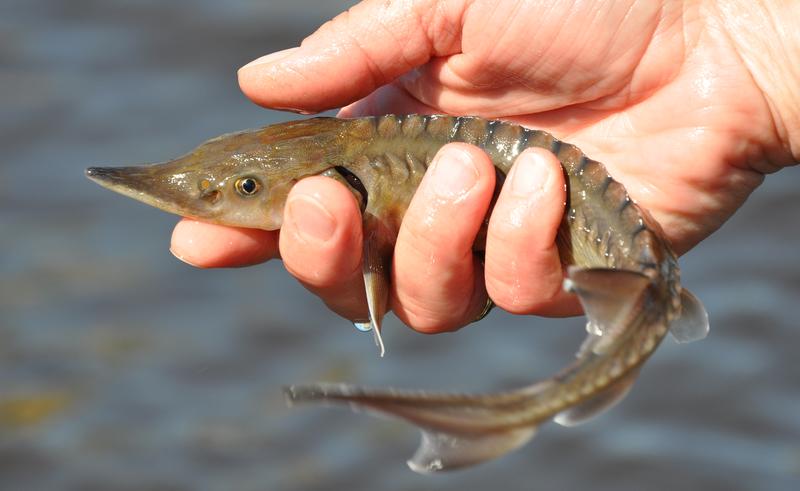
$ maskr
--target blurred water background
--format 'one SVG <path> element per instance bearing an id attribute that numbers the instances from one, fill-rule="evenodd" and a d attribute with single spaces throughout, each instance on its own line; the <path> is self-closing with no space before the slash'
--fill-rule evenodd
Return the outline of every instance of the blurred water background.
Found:
<path id="1" fill-rule="evenodd" d="M 402 463 L 416 447 L 417 433 L 401 424 L 317 408 L 286 409 L 280 388 L 284 383 L 324 380 L 468 390 L 513 387 L 553 372 L 568 361 L 583 335 L 580 318 L 554 321 L 495 314 L 458 334 L 425 338 L 391 320 L 386 328 L 389 356 L 379 361 L 369 335 L 360 335 L 289 278 L 279 263 L 237 270 L 200 271 L 178 262 L 168 252 L 168 238 L 175 218 L 105 191 L 82 177 L 85 166 L 156 161 L 179 155 L 206 138 L 237 129 L 259 126 L 291 117 L 252 106 L 238 91 L 234 70 L 257 56 L 297 44 L 305 34 L 354 2 L 216 0 L 5 0 L 0 6 L 0 389 L 0 490 L 309 490 L 313 489 L 430 490 L 536 489 L 653 490 L 800 490 L 800 366 L 798 362 L 800 275 L 800 168 L 771 177 L 724 228 L 682 259 L 685 282 L 705 302 L 713 323 L 712 335 L 703 342 L 680 347 L 668 340 L 646 367 L 634 391 L 620 407 L 586 425 L 570 430 L 547 424 L 531 445 L 501 460 L 461 473 L 426 478 L 412 473 Z"/>

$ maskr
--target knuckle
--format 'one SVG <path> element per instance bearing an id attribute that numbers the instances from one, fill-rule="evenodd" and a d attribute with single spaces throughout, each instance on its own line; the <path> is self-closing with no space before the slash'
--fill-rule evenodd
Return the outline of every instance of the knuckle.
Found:
<path id="1" fill-rule="evenodd" d="M 363 290 L 356 285 L 352 285 L 344 288 L 338 286 L 325 289 L 321 289 L 307 288 L 324 302 L 326 306 L 332 310 L 338 315 L 348 320 L 365 319 L 369 318 L 369 312 Z"/>
<path id="2" fill-rule="evenodd" d="M 472 321 L 477 315 L 477 305 L 484 306 L 486 299 L 486 294 L 482 286 L 484 282 L 472 279 L 451 287 L 439 283 L 421 282 L 416 289 L 398 289 L 394 301 L 396 307 L 394 309 L 400 319 L 413 329 L 421 333 L 432 334 L 457 330 L 464 325 Z M 481 285 L 480 289 L 473 288 L 460 291 L 459 285 L 476 285 L 477 283 Z"/>
<path id="3" fill-rule="evenodd" d="M 453 319 L 437 309 L 432 309 L 426 308 L 421 305 L 413 304 L 404 306 L 403 311 L 402 320 L 410 327 L 416 331 L 425 334 L 434 334 L 456 330 L 460 326 L 457 319 Z"/>
<path id="4" fill-rule="evenodd" d="M 316 267 L 310 269 L 308 263 L 293 257 L 293 255 L 284 255 L 283 265 L 289 274 L 299 281 L 314 288 L 323 288 L 329 285 L 330 277 L 323 268 Z"/>
<path id="5" fill-rule="evenodd" d="M 529 299 L 525 298 L 522 294 L 523 287 L 518 282 L 505 278 L 487 274 L 486 283 L 487 292 L 496 305 L 511 313 L 518 314 L 528 313 Z"/>
<path id="6" fill-rule="evenodd" d="M 433 226 L 424 222 L 420 223 L 412 221 L 406 229 L 406 234 L 401 235 L 399 238 L 401 250 L 409 252 L 408 258 L 415 263 L 414 266 L 420 265 L 424 262 L 426 266 L 430 266 L 439 262 L 440 256 L 448 254 L 452 247 L 452 237 L 443 234 L 440 227 Z"/>
<path id="7" fill-rule="evenodd" d="M 538 274 L 526 269 L 522 270 L 516 267 L 517 263 L 513 261 L 509 263 L 510 267 L 502 267 L 487 261 L 485 282 L 488 294 L 499 307 L 514 314 L 529 314 L 534 313 L 551 304 L 558 295 L 561 289 L 561 281 L 555 273 L 549 274 L 544 267 Z"/>

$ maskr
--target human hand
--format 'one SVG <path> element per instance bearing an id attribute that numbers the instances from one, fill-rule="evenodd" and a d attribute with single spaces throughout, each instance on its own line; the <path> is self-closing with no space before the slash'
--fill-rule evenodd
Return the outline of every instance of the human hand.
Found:
<path id="1" fill-rule="evenodd" d="M 366 1 L 321 27 L 299 47 L 265 57 L 239 70 L 243 92 L 262 106 L 313 112 L 352 103 L 341 111 L 344 116 L 397 112 L 469 114 L 506 119 L 546 130 L 580 147 L 627 187 L 630 195 L 659 221 L 674 248 L 681 254 L 717 229 L 760 183 L 765 175 L 800 158 L 800 109 L 794 89 L 800 79 L 788 55 L 799 48 L 794 30 L 773 24 L 796 17 L 776 9 L 797 9 L 797 3 L 707 2 L 443 2 L 421 1 L 403 2 Z M 391 307 L 408 325 L 425 332 L 449 331 L 470 321 L 484 304 L 487 291 L 499 306 L 516 313 L 563 314 L 577 311 L 560 293 L 561 271 L 553 242 L 564 196 L 556 161 L 546 151 L 528 155 L 532 162 L 514 167 L 545 170 L 527 183 L 536 191 L 526 200 L 515 199 L 504 189 L 492 216 L 487 241 L 485 273 L 469 251 L 489 200 L 494 176 L 486 156 L 472 146 L 446 146 L 437 158 L 441 167 L 457 173 L 466 159 L 477 177 L 462 200 L 433 200 L 437 179 L 427 175 L 404 220 L 394 257 Z M 172 250 L 190 263 L 208 267 L 250 264 L 281 255 L 288 270 L 339 314 L 349 318 L 364 317 L 366 310 L 360 272 L 361 239 L 360 216 L 351 194 L 335 181 L 312 177 L 297 184 L 291 193 L 280 238 L 274 232 L 235 230 L 185 220 L 175 228 Z M 510 228 L 511 217 L 533 207 L 522 227 Z M 748 22 L 740 23 L 737 9 L 746 9 Z"/>

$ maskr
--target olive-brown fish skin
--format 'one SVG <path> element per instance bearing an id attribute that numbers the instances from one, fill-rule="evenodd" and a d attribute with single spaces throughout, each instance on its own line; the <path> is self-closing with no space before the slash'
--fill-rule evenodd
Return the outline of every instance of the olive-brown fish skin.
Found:
<path id="1" fill-rule="evenodd" d="M 372 390 L 340 385 L 318 385 L 286 389 L 290 400 L 343 402 L 405 419 L 423 428 L 423 444 L 409 464 L 417 471 L 428 472 L 472 465 L 513 450 L 531 438 L 538 424 L 554 418 L 562 424 L 575 424 L 615 403 L 628 391 L 642 363 L 650 356 L 684 309 L 692 314 L 685 340 L 703 337 L 708 323 L 701 305 L 680 286 L 677 260 L 656 223 L 628 196 L 623 186 L 611 178 L 601 164 L 586 157 L 578 148 L 542 131 L 529 129 L 507 122 L 472 117 L 390 115 L 355 119 L 315 118 L 272 125 L 264 128 L 225 135 L 209 141 L 185 156 L 163 164 L 118 169 L 90 168 L 87 175 L 107 187 L 167 211 L 226 225 L 279 229 L 286 196 L 294 182 L 311 175 L 327 175 L 347 185 L 362 204 L 364 219 L 364 274 L 373 326 L 379 339 L 380 322 L 386 307 L 390 258 L 400 223 L 416 188 L 436 152 L 448 142 L 466 142 L 486 150 L 501 178 L 508 172 L 516 157 L 526 148 L 537 147 L 551 150 L 562 164 L 568 187 L 568 201 L 556 242 L 568 275 L 566 285 L 579 296 L 589 318 L 590 334 L 573 363 L 553 377 L 518 390 L 486 395 L 443 394 L 414 391 Z M 243 192 L 247 178 L 255 181 L 253 195 Z"/>

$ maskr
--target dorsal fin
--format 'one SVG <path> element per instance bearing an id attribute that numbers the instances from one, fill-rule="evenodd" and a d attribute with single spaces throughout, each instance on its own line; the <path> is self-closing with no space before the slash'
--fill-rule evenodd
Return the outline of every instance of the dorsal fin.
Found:
<path id="1" fill-rule="evenodd" d="M 634 369 L 604 389 L 585 401 L 577 405 L 571 407 L 561 412 L 555 416 L 554 421 L 563 426 L 574 426 L 582 423 L 596 416 L 609 409 L 621 401 L 628 393 L 632 387 L 639 373 L 639 369 Z"/>
<path id="2" fill-rule="evenodd" d="M 670 331 L 674 339 L 680 343 L 687 343 L 703 339 L 707 336 L 710 329 L 708 315 L 703 305 L 691 292 L 684 288 L 681 293 L 681 314 L 670 323 Z"/>
<path id="3" fill-rule="evenodd" d="M 568 270 L 568 277 L 564 281 L 564 290 L 577 295 L 587 317 L 587 330 L 589 334 L 602 338 L 593 342 L 593 351 L 598 354 L 602 353 L 624 329 L 625 322 L 633 309 L 640 300 L 642 294 L 650 283 L 650 278 L 639 272 L 605 268 L 582 268 L 571 266 Z"/>

